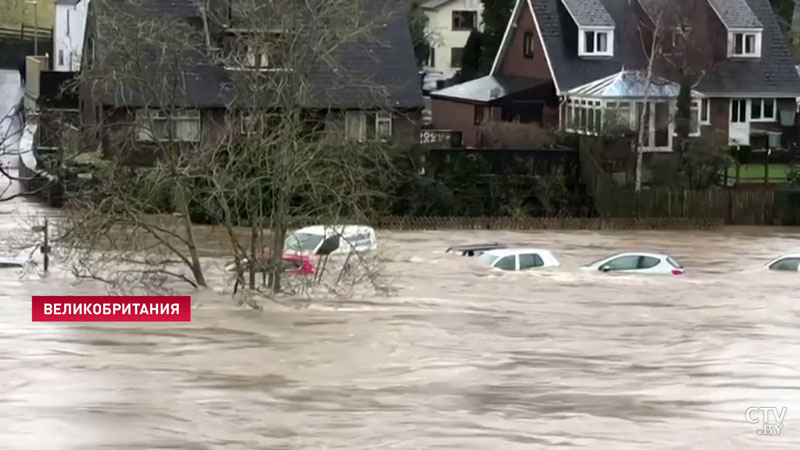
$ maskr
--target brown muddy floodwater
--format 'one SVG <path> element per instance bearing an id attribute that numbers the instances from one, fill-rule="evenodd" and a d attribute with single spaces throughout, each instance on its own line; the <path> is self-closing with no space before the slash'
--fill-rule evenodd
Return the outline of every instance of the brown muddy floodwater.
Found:
<path id="1" fill-rule="evenodd" d="M 0 273 L 0 449 L 532 449 L 559 446 L 593 449 L 712 449 L 800 447 L 800 298 L 800 275 L 759 272 L 760 266 L 775 255 L 799 249 L 798 230 L 751 228 L 709 232 L 475 232 L 379 233 L 383 253 L 398 291 L 395 297 L 321 302 L 296 308 L 267 304 L 261 313 L 238 307 L 220 290 L 194 293 L 191 324 L 31 323 L 31 295 L 104 294 L 97 285 L 75 285 L 57 271 L 46 278 Z M 469 260 L 442 254 L 452 244 L 508 239 L 553 249 L 564 266 L 551 272 L 489 274 Z M 578 266 L 625 248 L 669 251 L 688 268 L 685 277 L 609 276 L 579 273 Z M 747 423 L 744 412 L 751 406 L 788 408 L 781 436 L 758 436 L 759 423 Z M 14 216 L 45 212 L 22 201 L 0 204 L 3 233 L 17 227 Z"/>

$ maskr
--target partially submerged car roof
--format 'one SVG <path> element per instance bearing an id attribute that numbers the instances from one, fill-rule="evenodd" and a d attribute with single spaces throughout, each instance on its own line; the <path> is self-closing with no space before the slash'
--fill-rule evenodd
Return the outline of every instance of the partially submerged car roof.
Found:
<path id="1" fill-rule="evenodd" d="M 495 242 L 495 243 L 474 244 L 466 245 L 460 245 L 449 247 L 445 252 L 458 251 L 485 251 L 515 247 L 519 246 L 518 244 L 504 243 Z"/>
<path id="2" fill-rule="evenodd" d="M 553 254 L 552 251 L 544 249 L 539 248 L 525 247 L 510 247 L 506 248 L 501 248 L 490 250 L 485 253 L 491 255 L 500 257 L 510 255 L 515 255 L 521 253 L 533 253 L 551 255 Z"/>

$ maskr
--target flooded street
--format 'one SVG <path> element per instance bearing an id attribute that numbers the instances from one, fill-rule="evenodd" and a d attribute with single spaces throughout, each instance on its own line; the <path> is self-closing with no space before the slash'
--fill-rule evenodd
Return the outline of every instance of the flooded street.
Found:
<path id="1" fill-rule="evenodd" d="M 800 250 L 800 229 L 731 228 L 705 232 L 583 232 L 579 231 L 378 233 L 381 251 L 396 293 L 389 297 L 296 303 L 296 307 L 266 303 L 262 312 L 236 306 L 230 297 L 230 285 L 193 293 L 192 323 L 31 323 L 31 295 L 104 295 L 104 288 L 93 283 L 76 284 L 57 267 L 47 276 L 0 271 L 0 449 L 92 450 L 97 449 L 530 449 L 560 446 L 593 449 L 800 448 L 800 289 L 800 274 L 768 273 L 758 270 L 772 257 Z M 553 250 L 563 265 L 556 270 L 531 273 L 490 273 L 474 260 L 443 254 L 447 246 L 497 240 L 520 242 Z M 621 250 L 667 251 L 686 266 L 686 276 L 617 276 L 581 272 L 578 267 Z M 5 243 L 34 216 L 58 214 L 24 198 L 0 204 L 0 235 Z M 788 408 L 780 436 L 758 436 L 762 423 L 747 423 L 744 411 L 751 407 Z M 7 95 L 0 98 L 0 110 L 17 102 Z M 0 72 L 0 84 L 11 86 L 12 75 Z M 197 234 L 211 242 L 222 230 Z"/>
<path id="2" fill-rule="evenodd" d="M 0 447 L 18 449 L 323 449 L 543 448 L 562 445 L 577 448 L 796 448 L 800 443 L 800 341 L 797 275 L 758 272 L 759 267 L 773 255 L 797 249 L 797 230 L 753 228 L 710 232 L 480 232 L 378 233 L 397 294 L 390 298 L 314 303 L 293 308 L 266 303 L 264 312 L 241 309 L 222 293 L 194 293 L 191 324 L 31 323 L 31 294 L 103 294 L 102 288 L 88 284 L 74 286 L 60 275 L 22 280 L 4 273 L 0 291 Z M 472 260 L 442 254 L 447 245 L 499 239 L 521 241 L 553 249 L 564 266 L 552 272 L 488 274 Z M 688 268 L 685 277 L 609 276 L 579 273 L 577 267 L 619 249 L 668 250 Z M 745 411 L 749 406 L 788 407 L 781 436 L 758 436 L 759 425 L 745 422 Z"/>

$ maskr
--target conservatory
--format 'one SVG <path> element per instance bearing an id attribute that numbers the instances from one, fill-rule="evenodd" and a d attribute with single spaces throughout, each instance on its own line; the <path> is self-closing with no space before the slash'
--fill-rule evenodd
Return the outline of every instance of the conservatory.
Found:
<path id="1" fill-rule="evenodd" d="M 644 130 L 643 151 L 671 151 L 675 132 L 674 121 L 678 95 L 680 88 L 678 84 L 659 77 L 652 76 L 649 80 L 643 71 L 623 71 L 569 90 L 566 94 L 565 102 L 566 108 L 562 110 L 562 123 L 566 131 L 580 134 L 597 135 L 606 132 L 625 130 L 637 131 L 641 120 Z M 699 136 L 701 125 L 710 124 L 708 100 L 693 90 L 692 95 L 690 136 Z"/>

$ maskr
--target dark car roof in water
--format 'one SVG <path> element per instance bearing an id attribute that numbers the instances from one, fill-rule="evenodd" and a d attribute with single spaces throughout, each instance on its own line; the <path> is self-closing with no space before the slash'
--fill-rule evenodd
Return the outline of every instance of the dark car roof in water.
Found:
<path id="1" fill-rule="evenodd" d="M 479 244 L 463 245 L 455 246 L 451 247 L 446 250 L 447 252 L 456 251 L 486 251 L 496 249 L 507 248 L 518 245 L 503 243 L 486 243 L 484 244 Z"/>

